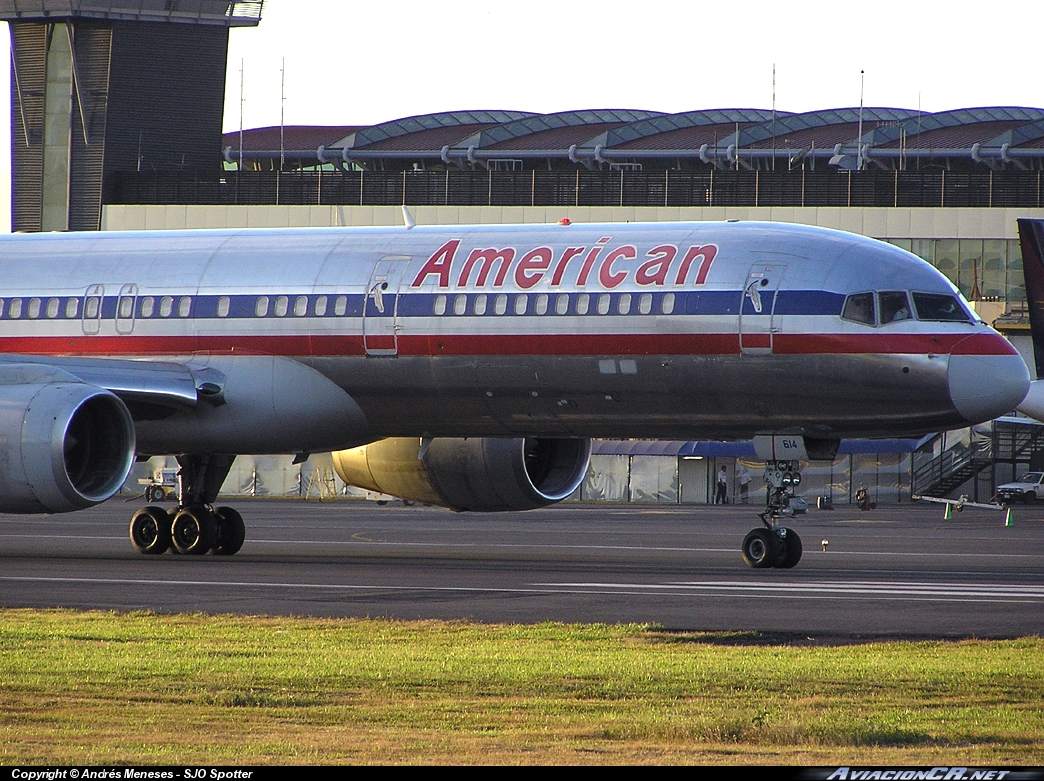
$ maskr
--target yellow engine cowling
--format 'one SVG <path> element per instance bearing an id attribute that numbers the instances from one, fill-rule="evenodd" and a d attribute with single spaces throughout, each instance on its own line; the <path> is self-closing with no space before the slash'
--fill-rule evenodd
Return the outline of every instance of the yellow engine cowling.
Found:
<path id="1" fill-rule="evenodd" d="M 508 439 L 490 438 L 390 438 L 364 446 L 332 453 L 337 474 L 348 484 L 414 501 L 446 507 L 460 511 L 504 511 L 533 509 L 550 505 L 567 497 L 580 485 L 586 473 L 591 451 L 590 441 L 585 439 L 527 438 Z"/>

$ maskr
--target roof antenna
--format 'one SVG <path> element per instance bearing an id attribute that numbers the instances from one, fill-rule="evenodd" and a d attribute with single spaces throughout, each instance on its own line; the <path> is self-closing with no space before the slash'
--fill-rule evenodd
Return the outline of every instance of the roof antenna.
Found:
<path id="1" fill-rule="evenodd" d="M 416 222 L 405 205 L 401 205 L 405 228 L 408 230 L 413 228 L 416 226 Z"/>

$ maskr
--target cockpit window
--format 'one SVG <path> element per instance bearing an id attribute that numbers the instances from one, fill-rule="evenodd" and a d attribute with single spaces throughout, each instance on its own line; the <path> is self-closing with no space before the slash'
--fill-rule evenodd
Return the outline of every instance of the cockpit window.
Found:
<path id="1" fill-rule="evenodd" d="M 861 293 L 848 296 L 843 307 L 842 318 L 847 320 L 870 325 L 875 325 L 874 293 Z"/>
<path id="2" fill-rule="evenodd" d="M 902 291 L 889 291 L 879 293 L 880 309 L 880 321 L 882 325 L 910 319 L 912 317 L 906 293 Z"/>
<path id="3" fill-rule="evenodd" d="M 972 322 L 970 317 L 955 296 L 940 294 L 919 293 L 915 292 L 913 298 L 919 320 L 934 321 L 943 321 Z"/>

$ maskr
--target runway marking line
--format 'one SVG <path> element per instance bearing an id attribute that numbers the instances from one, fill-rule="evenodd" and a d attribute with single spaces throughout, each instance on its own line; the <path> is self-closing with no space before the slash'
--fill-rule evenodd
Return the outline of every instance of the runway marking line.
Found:
<path id="1" fill-rule="evenodd" d="M 850 583 L 835 582 L 767 583 L 720 581 L 656 584 L 622 583 L 536 583 L 514 588 L 413 586 L 372 584 L 323 584 L 246 581 L 221 581 L 15 576 L 1 576 L 0 582 L 17 582 L 246 588 L 267 588 L 340 591 L 411 591 L 451 593 L 481 593 L 645 595 L 654 594 L 677 597 L 700 596 L 740 596 L 753 593 L 761 596 L 809 599 L 872 599 L 902 601 L 984 602 L 1033 604 L 1044 600 L 1044 586 L 1029 586 L 946 584 L 905 584 L 894 582 L 857 581 Z"/>

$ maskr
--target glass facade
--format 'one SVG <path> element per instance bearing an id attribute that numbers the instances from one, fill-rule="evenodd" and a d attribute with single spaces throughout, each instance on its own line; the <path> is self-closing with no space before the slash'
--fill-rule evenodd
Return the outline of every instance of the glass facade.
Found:
<path id="1" fill-rule="evenodd" d="M 996 300 L 1017 303 L 1026 301 L 1025 287 L 1022 269 L 1021 247 L 1017 239 L 891 239 L 886 241 L 919 256 L 934 266 L 956 285 L 964 296 L 971 300 Z"/>

